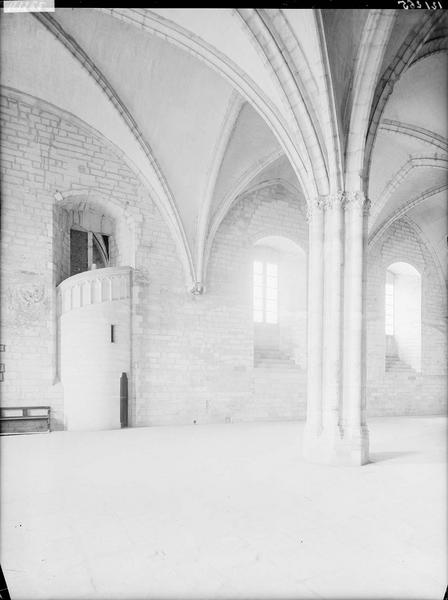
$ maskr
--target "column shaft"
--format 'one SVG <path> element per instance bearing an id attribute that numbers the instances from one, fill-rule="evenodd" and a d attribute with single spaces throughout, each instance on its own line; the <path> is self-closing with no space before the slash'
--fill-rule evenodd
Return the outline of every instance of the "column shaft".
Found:
<path id="1" fill-rule="evenodd" d="M 354 460 L 362 464 L 367 461 L 368 447 L 368 437 L 367 430 L 364 425 L 365 419 L 363 408 L 365 404 L 365 363 L 364 340 L 365 334 L 364 301 L 365 235 L 365 205 L 363 193 L 358 192 L 346 194 L 345 205 L 345 255 L 344 278 L 344 325 L 343 348 L 343 403 L 344 425 L 344 439 L 350 447 Z"/>
<path id="2" fill-rule="evenodd" d="M 342 282 L 343 244 L 342 239 L 343 228 L 342 193 L 327 198 L 325 212 L 324 261 L 324 309 L 323 328 L 323 421 L 324 437 L 337 441 L 340 437 L 341 371 L 341 352 Z"/>
<path id="3" fill-rule="evenodd" d="M 308 372 L 307 419 L 304 441 L 304 453 L 307 458 L 324 463 L 360 465 L 368 461 L 368 433 L 365 423 L 365 325 L 364 321 L 366 240 L 367 234 L 364 196 L 359 193 L 340 193 L 322 198 L 309 214 L 308 305 Z"/>
<path id="4" fill-rule="evenodd" d="M 320 434 L 322 426 L 322 342 L 323 318 L 323 210 L 317 203 L 308 210 L 309 234 L 308 271 L 307 275 L 308 283 L 307 289 L 308 297 L 307 336 L 307 413 L 305 446 L 313 443 L 312 439 Z"/>

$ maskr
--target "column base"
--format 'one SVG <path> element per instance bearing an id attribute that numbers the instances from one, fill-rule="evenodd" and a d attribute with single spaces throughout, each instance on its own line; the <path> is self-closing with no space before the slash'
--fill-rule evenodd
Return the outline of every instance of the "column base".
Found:
<path id="1" fill-rule="evenodd" d="M 344 429 L 344 436 L 342 442 L 342 446 L 341 450 L 349 464 L 361 466 L 370 462 L 369 457 L 369 432 L 367 426 L 362 426 L 354 429 L 348 427 Z"/>
<path id="2" fill-rule="evenodd" d="M 347 429 L 342 436 L 338 428 L 329 431 L 324 429 L 319 433 L 316 429 L 306 428 L 304 433 L 303 448 L 303 455 L 305 459 L 311 462 L 322 464 L 345 466 L 360 466 L 369 463 L 369 440 L 368 431 L 366 427 L 361 428 L 356 431 Z"/>

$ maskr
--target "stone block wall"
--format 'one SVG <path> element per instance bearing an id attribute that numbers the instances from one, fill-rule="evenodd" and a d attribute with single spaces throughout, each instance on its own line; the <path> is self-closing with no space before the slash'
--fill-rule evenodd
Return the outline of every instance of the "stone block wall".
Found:
<path id="1" fill-rule="evenodd" d="M 254 327 L 252 317 L 252 262 L 254 242 L 268 235 L 284 235 L 306 249 L 306 225 L 299 200 L 294 198 L 280 185 L 263 188 L 242 197 L 230 210 L 217 232 L 212 249 L 207 273 L 206 292 L 198 296 L 186 295 L 173 253 L 165 246 L 163 271 L 156 276 L 155 255 L 148 248 L 147 282 L 140 289 L 140 303 L 148 307 L 141 319 L 141 327 L 147 367 L 142 375 L 137 393 L 136 422 L 140 424 L 195 423 L 288 418 L 299 415 L 305 402 L 305 380 L 302 372 L 297 371 L 297 384 L 292 392 L 290 373 L 277 377 L 278 385 L 270 388 L 270 393 L 261 398 L 257 396 L 257 379 L 261 375 L 254 367 Z"/>
<path id="2" fill-rule="evenodd" d="M 1 97 L 1 188 L 2 196 L 1 277 L 2 323 L 0 343 L 5 344 L 6 350 L 2 357 L 5 364 L 5 378 L 1 385 L 2 401 L 5 405 L 52 405 L 52 428 L 63 427 L 63 390 L 59 380 L 58 365 L 58 344 L 56 302 L 56 285 L 68 275 L 69 239 L 62 234 L 68 225 L 55 197 L 56 192 L 73 193 L 77 198 L 81 194 L 93 200 L 101 199 L 113 213 L 127 215 L 132 213 L 136 221 L 144 218 L 141 199 L 145 197 L 145 191 L 139 181 L 111 144 L 76 118 L 32 97 L 6 89 Z"/>
<path id="3" fill-rule="evenodd" d="M 403 218 L 394 223 L 369 251 L 368 259 L 367 306 L 367 406 L 368 416 L 393 415 L 409 415 L 440 414 L 446 412 L 447 400 L 446 394 L 447 366 L 446 288 L 437 269 L 437 265 L 433 256 L 411 221 Z M 386 370 L 386 340 L 384 322 L 384 297 L 386 270 L 394 262 L 405 262 L 417 269 L 421 276 L 421 371 L 413 369 L 402 361 L 397 361 Z"/>
<path id="4" fill-rule="evenodd" d="M 284 235 L 306 247 L 306 227 L 299 201 L 281 186 L 263 188 L 240 200 L 229 213 L 218 231 L 210 258 L 207 291 L 203 296 L 192 296 L 185 287 L 184 275 L 175 244 L 159 211 L 140 182 L 113 146 L 79 120 L 41 101 L 9 90 L 2 97 L 2 336 L 0 343 L 7 345 L 4 359 L 6 370 L 2 391 L 3 403 L 11 405 L 52 405 L 53 428 L 62 428 L 64 420 L 64 392 L 59 375 L 56 287 L 67 275 L 69 248 L 66 232 L 69 225 L 70 197 L 75 205 L 81 201 L 94 210 L 99 206 L 115 223 L 115 265 L 133 265 L 132 313 L 131 422 L 138 425 L 275 418 L 298 414 L 297 401 L 304 407 L 305 395 L 303 371 L 296 394 L 274 389 L 271 396 L 257 404 L 254 390 L 251 255 L 253 242 L 267 235 Z M 58 205 L 57 192 L 63 193 L 64 204 Z M 291 390 L 290 378 L 285 385 Z"/>
<path id="5" fill-rule="evenodd" d="M 138 426 L 303 418 L 305 414 L 306 394 L 305 327 L 295 340 L 300 365 L 294 370 L 254 369 L 254 327 L 252 317 L 252 264 L 254 243 L 267 236 L 284 236 L 307 251 L 307 230 L 303 202 L 279 183 L 260 185 L 237 200 L 219 227 L 210 253 L 205 294 L 194 296 L 186 289 L 183 268 L 167 224 L 143 184 L 115 147 L 77 118 L 32 97 L 7 89 L 1 97 L 1 165 L 2 171 L 1 300 L 2 322 L 0 343 L 7 347 L 2 356 L 6 371 L 1 387 L 3 405 L 52 405 L 52 428 L 64 427 L 64 391 L 60 380 L 56 296 L 56 287 L 68 274 L 70 210 L 83 204 L 95 210 L 99 207 L 114 224 L 111 252 L 114 266 L 132 266 L 131 320 L 130 423 Z M 432 256 L 411 225 L 402 218 L 369 252 L 367 307 L 368 329 L 368 414 L 432 414 L 442 412 L 446 406 L 446 291 L 441 283 Z M 422 375 L 385 372 L 384 291 L 385 268 L 395 261 L 411 262 L 422 275 Z"/>

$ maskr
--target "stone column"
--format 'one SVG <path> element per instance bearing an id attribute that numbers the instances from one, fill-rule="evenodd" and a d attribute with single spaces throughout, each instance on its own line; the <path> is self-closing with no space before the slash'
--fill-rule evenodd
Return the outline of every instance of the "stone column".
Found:
<path id="1" fill-rule="evenodd" d="M 308 270 L 307 277 L 308 281 L 307 290 L 308 297 L 307 324 L 307 413 L 303 449 L 304 456 L 310 459 L 314 459 L 316 452 L 316 446 L 322 427 L 322 358 L 323 306 L 323 243 L 324 223 L 323 204 L 318 200 L 307 207 L 307 218 L 309 230 Z"/>
<path id="2" fill-rule="evenodd" d="M 365 352 L 365 317 L 364 302 L 365 270 L 367 232 L 367 217 L 369 203 L 362 192 L 347 192 L 344 199 L 345 225 L 344 301 L 343 369 L 343 387 L 344 455 L 350 464 L 365 464 L 368 460 L 368 432 L 365 421 L 365 373 L 366 369 Z"/>
<path id="3" fill-rule="evenodd" d="M 336 452 L 341 438 L 340 421 L 341 393 L 342 317 L 342 279 L 343 257 L 343 192 L 325 197 L 324 271 L 323 324 L 323 380 L 322 384 L 323 404 L 323 428 L 321 449 L 323 453 L 323 460 L 331 462 Z"/>

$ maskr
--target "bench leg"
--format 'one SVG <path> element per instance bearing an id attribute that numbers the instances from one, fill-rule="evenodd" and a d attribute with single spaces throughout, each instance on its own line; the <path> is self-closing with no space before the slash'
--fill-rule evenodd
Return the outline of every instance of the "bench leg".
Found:
<path id="1" fill-rule="evenodd" d="M 3 573 L 2 569 L 0 564 L 0 600 L 11 600 L 7 585 Z"/>

